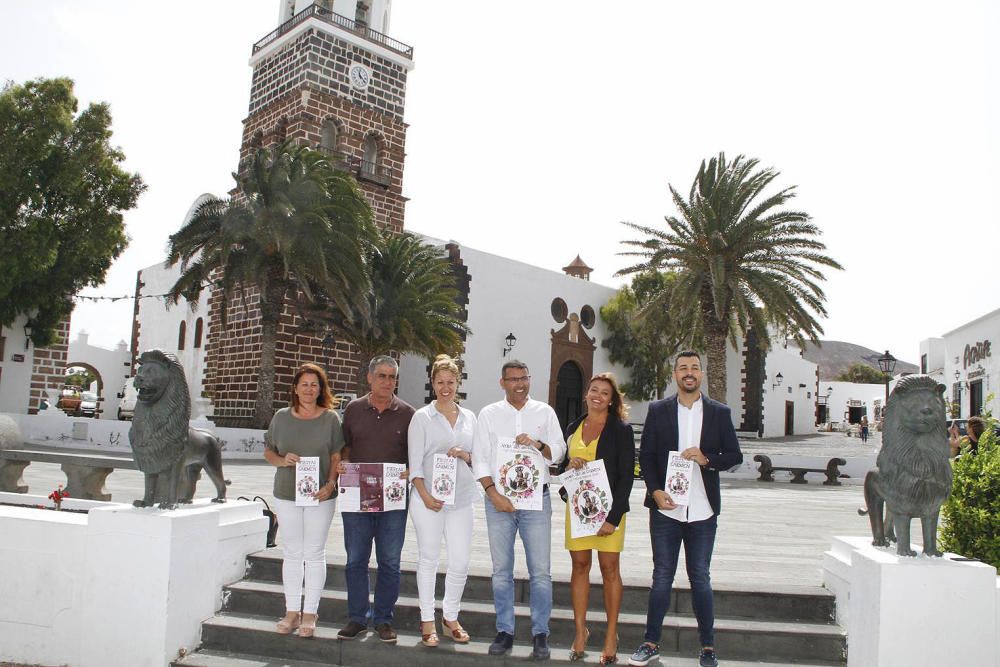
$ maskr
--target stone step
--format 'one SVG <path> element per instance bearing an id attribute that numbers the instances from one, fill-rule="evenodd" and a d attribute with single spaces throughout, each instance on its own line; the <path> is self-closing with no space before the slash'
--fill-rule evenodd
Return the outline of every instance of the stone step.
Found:
<path id="1" fill-rule="evenodd" d="M 716 613 L 716 647 L 723 654 L 741 659 L 795 659 L 805 655 L 835 663 L 843 658 L 846 648 L 846 635 L 840 627 L 828 624 L 796 623 L 728 618 Z M 285 607 L 281 583 L 245 580 L 226 587 L 223 594 L 224 612 L 274 621 L 284 614 Z M 464 600 L 460 618 L 467 631 L 477 640 L 491 640 L 495 633 L 495 610 L 492 602 Z M 671 650 L 694 651 L 699 647 L 696 620 L 692 617 L 667 614 L 662 643 Z M 328 590 L 323 591 L 319 609 L 320 622 L 332 629 L 338 629 L 347 619 L 346 591 Z M 550 621 L 550 640 L 554 646 L 568 647 L 575 635 L 572 608 L 558 606 L 553 609 Z M 642 642 L 646 619 L 644 608 L 641 613 L 626 612 L 619 615 L 619 644 L 631 648 Z M 393 625 L 399 630 L 416 632 L 420 619 L 417 597 L 402 594 L 396 604 Z M 530 641 L 530 608 L 525 604 L 515 604 L 517 636 L 526 642 Z M 604 640 L 602 612 L 590 613 L 591 642 L 598 646 Z"/>
<path id="2" fill-rule="evenodd" d="M 214 651 L 202 649 L 188 655 L 181 659 L 172 661 L 169 667 L 326 667 L 330 662 L 317 662 L 294 659 L 277 659 L 273 657 L 253 655 L 245 653 L 234 653 L 222 651 Z"/>
<path id="3" fill-rule="evenodd" d="M 337 663 L 296 660 L 221 651 L 200 650 L 180 660 L 173 661 L 170 667 L 323 667 Z M 404 662 L 413 667 L 435 667 L 441 663 L 437 654 L 442 648 L 432 649 L 416 645 L 407 649 L 405 642 L 397 647 L 398 653 L 406 653 L 405 659 L 395 655 L 396 662 Z M 726 667 L 792 667 L 796 665 L 822 665 L 825 663 L 801 662 L 788 663 L 782 662 L 735 661 L 727 658 L 724 663 Z M 698 660 L 694 657 L 672 653 L 663 653 L 660 664 L 650 663 L 656 667 L 669 665 L 673 667 L 696 667 Z M 564 651 L 555 652 L 548 664 L 565 665 L 582 663 L 570 663 Z M 599 646 L 587 653 L 582 664 L 597 664 L 599 657 Z M 464 659 L 461 664 L 472 666 L 483 659 L 478 655 L 468 655 L 463 652 Z M 628 655 L 619 652 L 619 665 L 627 664 Z M 489 657 L 492 664 L 499 665 L 507 660 Z M 520 664 L 524 664 L 524 658 L 512 658 Z M 354 664 L 368 664 L 368 660 Z M 443 650 L 448 651 L 447 645 Z"/>
<path id="4" fill-rule="evenodd" d="M 487 649 L 491 638 L 459 645 L 444 639 L 438 648 L 422 647 L 417 633 L 400 632 L 397 645 L 384 645 L 371 633 L 363 639 L 344 641 L 336 639 L 337 628 L 319 625 L 312 640 L 303 640 L 294 635 L 278 635 L 273 619 L 224 613 L 207 620 L 203 625 L 202 650 L 172 664 L 185 667 L 311 667 L 316 663 L 340 665 L 394 665 L 405 664 L 409 667 L 460 667 L 488 661 L 490 666 L 522 664 L 530 657 L 530 641 L 519 637 L 511 653 L 502 658 L 488 656 Z M 844 665 L 842 660 L 827 661 L 798 657 L 768 657 L 769 663 L 749 660 L 726 651 L 719 645 L 719 655 L 727 667 L 747 667 L 752 664 L 761 667 L 780 667 L 787 664 L 804 665 Z M 663 642 L 660 665 L 692 666 L 697 664 L 697 649 L 668 643 L 666 635 Z M 553 644 L 551 665 L 568 665 L 568 646 Z M 592 636 L 584 664 L 596 664 L 600 654 L 599 645 Z M 621 642 L 618 663 L 624 665 L 633 646 Z"/>
<path id="5" fill-rule="evenodd" d="M 717 616 L 792 622 L 833 623 L 835 616 L 835 597 L 826 589 L 815 586 L 796 586 L 774 587 L 767 591 L 755 590 L 748 587 L 714 588 L 714 603 Z M 251 554 L 248 559 L 249 567 L 247 577 L 254 580 L 281 582 L 281 557 L 279 549 Z M 625 582 L 621 611 L 645 614 L 648 604 L 649 582 L 630 581 L 623 575 Z M 491 577 L 469 574 L 462 601 L 487 601 L 491 603 L 493 599 Z M 693 616 L 690 591 L 684 572 L 678 572 L 673 592 L 672 612 Z M 328 590 L 345 590 L 344 565 L 328 563 L 326 586 Z M 568 582 L 553 580 L 553 605 L 557 607 L 571 607 L 571 595 Z M 415 571 L 404 569 L 401 573 L 400 595 L 418 596 Z M 529 584 L 527 580 L 515 579 L 515 602 L 529 603 Z M 603 609 L 603 585 L 591 582 L 590 608 Z M 444 591 L 444 573 L 438 573 L 436 589 L 439 595 Z M 371 573 L 373 588 L 375 569 Z M 593 571 L 600 572 L 595 562 Z"/>

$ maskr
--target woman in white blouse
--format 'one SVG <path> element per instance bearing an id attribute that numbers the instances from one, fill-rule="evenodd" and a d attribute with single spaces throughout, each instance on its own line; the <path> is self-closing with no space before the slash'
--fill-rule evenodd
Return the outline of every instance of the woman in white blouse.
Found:
<path id="1" fill-rule="evenodd" d="M 455 403 L 461 371 L 448 355 L 438 355 L 432 367 L 430 381 L 437 399 L 415 413 L 409 425 L 408 436 L 409 475 L 413 487 L 409 513 L 415 527 L 419 553 L 417 572 L 418 595 L 420 607 L 422 644 L 431 647 L 439 645 L 435 619 L 435 584 L 442 537 L 447 545 L 447 570 L 442 608 L 446 636 L 459 643 L 467 643 L 470 637 L 457 620 L 469 567 L 473 518 L 472 502 L 480 496 L 471 469 L 471 450 L 476 421 L 474 413 Z M 448 486 L 439 475 L 438 490 L 434 488 L 435 457 L 441 455 L 457 459 L 453 504 L 447 504 L 438 498 Z"/>

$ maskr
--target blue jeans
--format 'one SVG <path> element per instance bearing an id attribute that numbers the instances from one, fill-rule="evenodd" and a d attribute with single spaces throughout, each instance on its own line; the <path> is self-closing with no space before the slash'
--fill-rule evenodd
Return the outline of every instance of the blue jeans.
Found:
<path id="1" fill-rule="evenodd" d="M 400 573 L 400 556 L 405 536 L 406 509 L 384 512 L 343 512 L 344 541 L 347 558 L 345 573 L 347 586 L 349 619 L 366 626 L 370 615 L 375 625 L 392 622 L 393 610 L 399 595 Z M 373 542 L 376 548 L 377 572 L 373 607 L 369 608 L 369 564 Z"/>
<path id="2" fill-rule="evenodd" d="M 710 578 L 710 566 L 717 526 L 717 515 L 703 521 L 681 522 L 665 516 L 656 510 L 650 510 L 649 526 L 652 546 L 654 567 L 648 605 L 645 641 L 656 644 L 660 642 L 664 617 L 669 608 L 671 591 L 677 567 L 680 547 L 684 543 L 686 568 L 691 588 L 692 600 L 699 631 L 699 638 L 702 646 L 714 646 L 714 618 L 713 595 Z"/>
<path id="3" fill-rule="evenodd" d="M 524 549 L 529 576 L 532 635 L 549 634 L 549 623 L 552 607 L 551 551 L 551 507 L 550 494 L 546 491 L 543 496 L 543 507 L 542 511 L 518 510 L 512 513 L 497 512 L 489 498 L 485 499 L 485 511 L 491 556 L 493 564 L 492 578 L 497 630 L 514 635 L 514 582 L 513 575 L 515 534 L 519 532 Z"/>

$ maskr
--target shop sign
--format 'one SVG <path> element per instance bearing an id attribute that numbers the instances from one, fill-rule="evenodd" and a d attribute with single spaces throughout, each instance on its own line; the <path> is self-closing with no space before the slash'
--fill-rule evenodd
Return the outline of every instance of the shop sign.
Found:
<path id="1" fill-rule="evenodd" d="M 963 357 L 963 368 L 967 368 L 973 364 L 980 363 L 991 356 L 991 342 L 988 340 L 965 346 Z"/>

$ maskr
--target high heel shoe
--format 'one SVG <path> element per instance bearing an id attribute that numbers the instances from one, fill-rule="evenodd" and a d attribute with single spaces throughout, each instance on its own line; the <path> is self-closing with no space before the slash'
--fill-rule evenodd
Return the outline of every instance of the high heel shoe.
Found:
<path id="1" fill-rule="evenodd" d="M 296 630 L 301 625 L 302 617 L 302 613 L 296 613 L 290 619 L 287 615 L 278 622 L 276 626 L 277 631 L 279 634 L 286 635 L 290 634 Z"/>
<path id="2" fill-rule="evenodd" d="M 303 614 L 301 623 L 298 630 L 298 636 L 301 638 L 313 638 L 318 618 L 318 614 L 309 614 L 313 617 L 308 621 L 305 620 L 305 614 Z"/>
<path id="3" fill-rule="evenodd" d="M 457 619 L 450 622 L 443 618 L 442 623 L 443 627 L 448 630 L 447 636 L 457 643 L 464 644 L 470 642 L 470 635 L 460 624 Z"/>
<path id="4" fill-rule="evenodd" d="M 590 632 L 589 629 L 585 629 L 584 641 L 584 645 L 582 649 L 578 651 L 571 647 L 569 657 L 569 662 L 579 662 L 583 660 L 586 655 L 585 649 L 587 640 L 589 639 Z"/>
<path id="5" fill-rule="evenodd" d="M 602 654 L 599 661 L 599 665 L 614 665 L 618 663 L 617 650 L 618 636 L 616 633 L 616 650 L 611 654 L 604 654 L 602 649 Z"/>
<path id="6" fill-rule="evenodd" d="M 420 623 L 421 641 L 424 646 L 431 647 L 437 647 L 440 642 L 439 638 L 436 632 L 436 625 L 435 621 L 422 622 Z M 425 626 L 431 625 L 431 632 L 425 632 Z"/>

